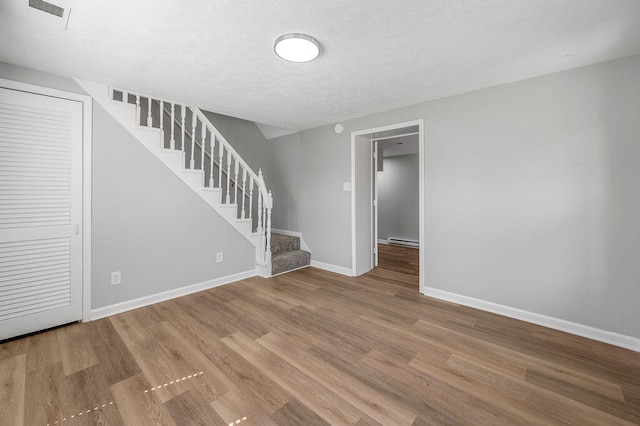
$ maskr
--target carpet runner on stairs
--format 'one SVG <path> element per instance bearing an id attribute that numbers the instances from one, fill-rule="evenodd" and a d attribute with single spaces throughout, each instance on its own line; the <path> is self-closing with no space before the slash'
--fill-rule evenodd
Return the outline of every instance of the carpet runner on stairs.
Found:
<path id="1" fill-rule="evenodd" d="M 271 238 L 272 264 L 272 275 L 280 274 L 286 272 L 304 267 L 310 265 L 311 253 L 300 249 L 300 238 L 298 237 L 272 233 Z"/>

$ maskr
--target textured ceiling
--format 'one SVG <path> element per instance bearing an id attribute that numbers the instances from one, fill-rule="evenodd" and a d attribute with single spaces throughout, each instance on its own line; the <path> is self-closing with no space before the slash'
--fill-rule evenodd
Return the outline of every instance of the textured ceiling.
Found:
<path id="1" fill-rule="evenodd" d="M 61 19 L 27 7 L 28 0 L 1 0 L 0 5 L 0 61 L 70 77 L 81 78 L 196 105 L 209 110 L 270 125 L 293 129 L 305 129 L 447 96 L 640 53 L 640 0 L 349 0 L 242 0 L 168 0 L 50 1 L 68 9 Z M 304 32 L 314 36 L 323 45 L 320 57 L 314 62 L 299 65 L 282 61 L 273 52 L 273 42 L 281 33 Z"/>

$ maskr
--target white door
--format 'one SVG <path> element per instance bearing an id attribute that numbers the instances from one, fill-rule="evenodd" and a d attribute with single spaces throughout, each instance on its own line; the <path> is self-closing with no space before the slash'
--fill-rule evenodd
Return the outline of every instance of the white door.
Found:
<path id="1" fill-rule="evenodd" d="M 0 88 L 0 340 L 82 319 L 82 102 Z"/>

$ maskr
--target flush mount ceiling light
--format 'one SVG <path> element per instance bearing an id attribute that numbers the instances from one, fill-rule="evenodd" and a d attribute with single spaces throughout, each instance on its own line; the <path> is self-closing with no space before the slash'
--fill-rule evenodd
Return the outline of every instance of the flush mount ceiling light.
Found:
<path id="1" fill-rule="evenodd" d="M 320 54 L 320 44 L 316 39 L 308 35 L 299 33 L 288 33 L 277 38 L 274 43 L 274 51 L 279 57 L 287 61 L 301 63 L 312 61 Z"/>

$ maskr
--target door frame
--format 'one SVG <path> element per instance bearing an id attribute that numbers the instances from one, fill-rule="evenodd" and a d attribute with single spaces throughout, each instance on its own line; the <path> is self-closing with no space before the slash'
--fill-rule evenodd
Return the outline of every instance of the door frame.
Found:
<path id="1" fill-rule="evenodd" d="M 91 201 L 92 161 L 92 137 L 93 101 L 91 96 L 51 88 L 7 79 L 0 77 L 0 87 L 23 92 L 80 102 L 82 103 L 82 173 L 83 177 L 82 188 L 82 322 L 91 321 Z"/>
<path id="2" fill-rule="evenodd" d="M 420 119 L 410 121 L 392 124 L 378 127 L 365 129 L 351 132 L 351 204 L 352 258 L 352 276 L 356 276 L 357 249 L 356 244 L 357 239 L 356 230 L 356 191 L 371 191 L 371 188 L 362 188 L 356 187 L 356 173 L 355 168 L 356 160 L 355 156 L 356 148 L 356 137 L 405 127 L 418 126 L 419 164 L 419 275 L 419 291 L 424 294 L 426 278 L 425 257 L 425 211 L 424 207 L 425 195 L 425 158 L 424 135 L 424 119 Z M 378 243 L 372 240 L 372 245 L 371 250 L 373 254 L 373 245 Z M 373 153 L 373 145 L 369 151 Z"/>

